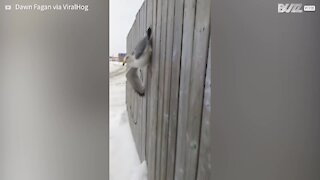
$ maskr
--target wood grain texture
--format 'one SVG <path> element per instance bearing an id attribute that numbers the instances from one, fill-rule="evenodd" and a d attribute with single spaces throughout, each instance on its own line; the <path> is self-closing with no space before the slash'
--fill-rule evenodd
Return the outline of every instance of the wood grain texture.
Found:
<path id="1" fill-rule="evenodd" d="M 148 27 L 152 27 L 152 46 L 153 50 L 151 62 L 148 67 L 140 69 L 139 74 L 146 88 L 145 97 L 139 97 L 127 83 L 126 89 L 126 101 L 132 132 L 139 156 L 141 161 L 147 160 L 148 174 L 148 180 L 203 180 L 210 179 L 210 174 L 212 163 L 210 159 L 209 133 L 210 115 L 211 79 L 210 74 L 211 66 L 209 48 L 210 34 L 210 0 L 145 0 L 137 14 L 136 19 L 127 37 L 127 50 L 131 50 L 144 35 Z"/>
<path id="2" fill-rule="evenodd" d="M 149 107 L 150 103 L 151 87 L 151 79 L 152 73 L 151 69 L 151 65 L 150 63 L 147 68 L 147 73 L 146 82 L 147 80 L 146 87 L 147 88 L 146 95 L 146 104 L 147 108 L 146 113 L 146 151 L 146 157 L 147 165 L 151 164 L 150 163 L 150 157 L 148 149 L 149 148 L 151 147 L 152 139 L 151 134 L 152 134 L 151 130 L 152 128 L 151 124 L 152 125 L 149 119 L 149 113 L 148 113 L 150 109 Z M 146 0 L 147 5 L 147 12 L 146 17 L 147 27 L 151 27 L 152 29 L 152 33 L 151 37 L 152 39 L 154 35 L 153 20 L 153 0 Z M 151 59 L 151 63 L 152 63 L 152 57 Z"/>
<path id="3" fill-rule="evenodd" d="M 191 76 L 189 102 L 189 111 L 187 125 L 187 151 L 186 158 L 187 156 L 186 176 L 185 180 L 192 180 L 196 179 L 197 175 L 198 158 L 199 154 L 200 139 L 203 103 L 206 68 L 207 61 L 208 57 L 209 41 L 210 25 L 210 0 L 197 0 L 196 9 L 196 16 L 194 37 L 193 50 L 193 57 L 190 74 Z"/>
<path id="4" fill-rule="evenodd" d="M 143 98 L 142 96 L 142 104 L 141 109 L 142 107 L 141 114 L 141 151 L 140 160 L 143 161 L 146 159 L 146 133 L 147 115 L 147 98 L 146 94 Z M 146 18 L 147 8 L 147 4 L 145 1 L 142 6 L 142 10 L 140 16 L 140 20 L 142 23 L 140 24 L 141 28 L 141 38 L 142 38 L 146 35 L 147 25 Z M 145 91 L 148 91 L 147 86 L 147 67 L 144 67 L 142 70 L 142 78 L 143 84 L 145 88 Z"/>
<path id="5" fill-rule="evenodd" d="M 211 115 L 211 47 L 210 45 L 209 52 L 207 63 L 206 77 L 205 84 L 204 98 L 203 105 L 202 124 L 201 133 L 200 146 L 199 163 L 198 167 L 197 180 L 208 180 L 212 179 L 211 175 L 212 169 L 212 159 L 211 161 L 212 154 L 210 142 L 210 137 Z"/>
<path id="6" fill-rule="evenodd" d="M 166 158 L 163 153 L 166 151 L 166 147 L 162 146 L 165 140 L 165 136 L 164 132 L 165 128 L 164 115 L 163 108 L 164 110 L 164 99 L 165 93 L 164 95 L 165 71 L 165 65 L 167 60 L 166 57 L 166 48 L 167 32 L 167 28 L 168 6 L 168 0 L 162 0 L 161 19 L 161 37 L 160 42 L 160 57 L 159 78 L 159 92 L 158 111 L 157 144 L 157 150 L 156 173 L 156 180 L 165 179 L 165 173 L 163 172 L 165 168 L 164 164 L 163 166 L 163 161 L 166 161 Z"/>
<path id="7" fill-rule="evenodd" d="M 135 135 L 136 146 L 139 157 L 140 159 L 141 149 L 141 138 L 140 140 L 141 134 L 140 128 L 141 122 L 140 102 L 139 97 L 136 92 L 134 92 L 135 102 L 135 119 L 134 117 L 135 130 L 134 137 Z M 135 29 L 136 27 L 136 33 L 134 39 L 134 47 L 135 47 L 140 38 L 140 16 L 141 8 L 136 15 L 136 17 L 137 23 Z"/>
<path id="8" fill-rule="evenodd" d="M 173 44 L 171 71 L 172 71 L 171 75 L 170 96 L 170 107 L 169 114 L 170 112 L 169 121 L 168 143 L 167 170 L 167 180 L 174 180 L 175 168 L 176 147 L 177 131 L 178 111 L 179 103 L 179 99 L 180 77 L 180 64 L 181 60 L 182 38 L 183 26 L 184 4 L 184 0 L 175 0 L 174 9 L 174 17 Z"/>
<path id="9" fill-rule="evenodd" d="M 170 91 L 171 83 L 171 70 L 172 58 L 173 40 L 174 18 L 174 6 L 175 2 L 171 0 L 172 1 L 168 0 L 167 2 L 166 9 L 167 9 L 166 16 L 166 27 L 164 27 L 165 32 L 164 36 L 166 41 L 162 43 L 165 44 L 164 51 L 162 51 L 165 56 L 164 57 L 164 69 L 162 70 L 164 73 L 163 93 L 162 126 L 161 152 L 161 158 L 160 179 L 167 179 L 167 168 L 168 146 L 168 134 L 169 128 L 170 106 L 170 99 L 171 95 Z"/>
<path id="10" fill-rule="evenodd" d="M 188 173 L 186 169 L 187 165 L 187 153 L 190 146 L 187 142 L 188 142 L 187 135 L 187 130 L 189 111 L 190 82 L 191 77 L 190 75 L 193 56 L 193 46 L 194 28 L 195 22 L 196 4 L 196 0 L 185 0 L 184 12 L 183 35 L 183 41 L 181 63 L 180 86 L 179 98 L 178 123 L 177 144 L 176 157 L 175 180 L 186 180 L 188 177 L 185 175 Z"/>
<path id="11" fill-rule="evenodd" d="M 158 8 L 161 4 L 160 0 L 153 0 L 153 37 L 152 41 L 153 51 L 151 65 L 151 71 L 150 84 L 151 86 L 150 91 L 150 95 L 148 99 L 149 104 L 148 105 L 149 110 L 147 116 L 150 123 L 150 130 L 148 135 L 150 138 L 148 142 L 149 146 L 147 150 L 149 158 L 148 163 L 148 178 L 154 180 L 156 176 L 156 141 L 157 127 L 158 95 L 159 68 L 160 46 L 160 31 L 157 29 L 160 29 L 160 23 L 156 23 L 161 21 L 161 8 Z"/>

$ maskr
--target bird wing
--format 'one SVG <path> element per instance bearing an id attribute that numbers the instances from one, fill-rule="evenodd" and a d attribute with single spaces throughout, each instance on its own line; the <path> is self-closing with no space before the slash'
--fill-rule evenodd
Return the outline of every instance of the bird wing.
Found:
<path id="1" fill-rule="evenodd" d="M 138 76 L 137 71 L 139 69 L 135 68 L 130 68 L 130 69 L 127 73 L 126 75 L 127 79 L 131 85 L 134 90 L 141 96 L 143 96 L 145 91 L 144 86 L 143 88 L 143 84 L 142 82 Z"/>
<path id="2" fill-rule="evenodd" d="M 148 37 L 144 37 L 137 45 L 134 50 L 134 54 L 136 59 L 139 59 L 143 54 L 148 44 Z"/>

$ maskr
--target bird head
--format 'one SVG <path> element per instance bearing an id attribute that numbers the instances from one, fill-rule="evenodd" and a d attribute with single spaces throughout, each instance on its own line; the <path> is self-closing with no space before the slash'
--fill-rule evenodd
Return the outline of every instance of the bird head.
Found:
<path id="1" fill-rule="evenodd" d="M 149 27 L 146 32 L 147 34 L 148 39 L 151 39 L 152 31 L 150 27 Z"/>

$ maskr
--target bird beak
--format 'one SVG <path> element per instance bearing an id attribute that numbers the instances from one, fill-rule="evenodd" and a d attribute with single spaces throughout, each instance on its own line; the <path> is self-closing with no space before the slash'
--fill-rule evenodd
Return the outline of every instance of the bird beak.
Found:
<path id="1" fill-rule="evenodd" d="M 128 57 L 126 55 L 125 57 L 122 64 L 124 66 L 126 63 Z"/>

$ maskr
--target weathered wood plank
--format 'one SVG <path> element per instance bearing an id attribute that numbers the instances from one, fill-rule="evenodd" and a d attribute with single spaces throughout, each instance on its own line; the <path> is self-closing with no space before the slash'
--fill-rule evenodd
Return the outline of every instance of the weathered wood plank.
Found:
<path id="1" fill-rule="evenodd" d="M 151 164 L 150 163 L 150 157 L 149 153 L 148 148 L 150 148 L 152 141 L 151 135 L 152 133 L 151 128 L 152 130 L 152 123 L 150 122 L 149 115 L 148 111 L 150 110 L 149 105 L 150 105 L 151 87 L 151 78 L 152 74 L 151 69 L 151 65 L 148 65 L 147 70 L 147 75 L 146 82 L 147 80 L 146 89 L 146 104 L 147 108 L 146 113 L 146 129 L 147 127 L 146 134 L 146 157 L 147 165 Z M 153 22 L 153 0 L 146 0 L 147 4 L 147 16 L 146 14 L 147 27 L 151 27 L 152 29 L 152 34 L 154 33 Z M 152 62 L 152 59 L 151 60 Z"/>
<path id="2" fill-rule="evenodd" d="M 208 138 L 206 134 L 208 130 L 207 122 L 208 116 L 207 102 L 202 97 L 209 98 L 208 92 L 210 88 L 208 75 L 211 65 L 208 61 L 210 0 L 145 0 L 137 15 L 135 22 L 129 33 L 127 40 L 128 41 L 127 50 L 133 48 L 136 44 L 145 34 L 146 28 L 152 26 L 153 48 L 152 61 L 148 68 L 144 68 L 139 73 L 146 89 L 145 97 L 139 97 L 127 83 L 127 107 L 130 112 L 130 124 L 141 162 L 147 160 L 149 180 L 171 180 L 175 179 L 180 180 L 210 179 L 208 173 L 210 166 L 209 160 Z M 201 149 L 199 149 L 201 137 Z"/>
<path id="3" fill-rule="evenodd" d="M 138 134 L 139 132 L 137 127 L 139 123 L 138 121 L 139 117 L 138 108 L 138 98 L 135 91 L 131 88 L 132 95 L 133 101 L 132 110 L 133 108 L 133 135 L 136 147 L 138 153 L 139 155 L 140 149 L 138 145 L 141 143 L 139 143 Z M 134 49 L 135 46 L 138 39 L 139 31 L 139 15 L 138 17 L 139 11 L 136 16 L 135 22 L 134 25 L 134 31 L 132 48 Z"/>
<path id="4" fill-rule="evenodd" d="M 136 131 L 136 137 L 135 135 L 136 141 L 136 145 L 139 157 L 140 159 L 141 157 L 141 119 L 142 121 L 141 117 L 142 113 L 141 112 L 142 101 L 140 96 L 136 93 L 135 92 L 136 104 L 136 111 L 135 111 L 137 116 L 136 117 L 136 127 L 135 125 Z M 136 18 L 138 23 L 137 28 L 137 32 L 135 41 L 134 46 L 138 43 L 141 38 L 141 26 L 142 22 L 140 14 L 141 14 L 142 9 L 140 8 L 139 12 L 137 13 Z M 138 73 L 140 77 L 140 73 L 138 69 Z"/>
<path id="5" fill-rule="evenodd" d="M 163 127 L 162 125 L 161 154 L 161 166 L 160 179 L 167 180 L 167 167 L 168 145 L 168 135 L 169 127 L 170 105 L 170 95 L 171 72 L 173 41 L 174 18 L 174 6 L 175 2 L 171 0 L 172 1 L 168 0 L 166 10 L 167 8 L 166 17 L 167 17 L 165 31 L 166 29 L 166 33 L 164 34 L 165 38 L 166 41 L 164 42 L 165 46 L 162 52 L 164 55 L 165 53 L 164 60 L 164 70 L 163 68 L 164 76 L 164 81 L 163 88 L 164 86 L 163 95 L 163 114 L 162 121 Z"/>
<path id="6" fill-rule="evenodd" d="M 134 112 L 135 108 L 134 107 L 135 99 L 133 95 L 133 91 L 131 86 L 130 84 L 130 89 L 131 105 L 131 110 L 132 114 L 130 123 L 131 127 L 130 125 L 132 132 L 133 138 L 136 138 L 134 137 L 135 135 L 135 127 L 134 123 L 135 119 L 135 110 Z M 135 35 L 136 19 L 133 24 L 132 31 L 131 47 L 131 52 L 132 50 Z"/>
<path id="7" fill-rule="evenodd" d="M 130 125 L 133 138 L 134 138 L 134 123 L 133 125 L 134 118 L 133 105 L 134 99 L 132 95 L 132 89 L 130 84 L 128 83 L 129 90 L 130 102 L 130 114 L 129 121 L 130 119 L 129 123 Z M 135 22 L 134 22 L 131 29 L 131 35 L 130 44 L 130 48 L 129 52 L 133 51 L 132 50 L 132 47 L 134 34 L 135 28 L 134 30 L 135 26 Z"/>
<path id="8" fill-rule="evenodd" d="M 211 118 L 211 45 L 210 45 L 208 58 L 207 63 L 206 77 L 205 86 L 204 96 L 203 107 L 202 122 L 201 135 L 200 146 L 199 163 L 198 167 L 197 180 L 208 180 L 212 179 L 211 174 L 212 170 L 211 151 L 212 153 L 210 146 L 210 130 L 211 122 L 210 124 Z"/>
<path id="9" fill-rule="evenodd" d="M 131 123 L 133 126 L 132 127 L 134 128 L 134 123 L 133 125 L 134 120 L 134 101 L 135 103 L 134 99 L 132 86 L 130 84 L 130 92 L 131 102 L 130 106 L 131 116 L 132 120 L 131 118 Z M 135 20 L 132 28 L 131 41 L 130 48 L 130 52 L 134 51 L 133 50 L 133 46 L 135 34 L 136 20 Z M 134 129 L 132 130 L 134 131 Z"/>
<path id="10" fill-rule="evenodd" d="M 130 124 L 131 126 L 133 136 L 135 131 L 134 126 L 134 105 L 133 107 L 134 103 L 134 98 L 132 88 L 130 84 L 130 94 L 131 102 L 130 104 L 131 118 Z M 133 48 L 133 44 L 135 32 L 136 20 L 135 20 L 132 27 L 131 41 L 130 48 L 131 46 L 130 51 L 131 52 Z"/>
<path id="11" fill-rule="evenodd" d="M 179 98 L 180 74 L 181 51 L 182 43 L 183 22 L 184 8 L 184 0 L 175 0 L 175 4 L 174 6 L 175 10 L 174 17 L 174 28 L 173 45 L 172 64 L 171 63 L 172 68 L 171 80 L 170 110 L 169 125 L 168 140 L 167 175 L 167 180 L 174 180 L 175 168 L 176 147 L 177 131 L 178 112 Z"/>
<path id="12" fill-rule="evenodd" d="M 162 0 L 161 5 L 161 22 L 160 49 L 160 57 L 159 78 L 159 94 L 158 109 L 157 140 L 157 145 L 156 172 L 156 180 L 160 180 L 162 177 L 161 173 L 165 166 L 162 166 L 162 161 L 164 160 L 163 153 L 165 147 L 162 146 L 163 142 L 163 133 L 164 127 L 163 129 L 164 122 L 163 115 L 163 111 L 164 89 L 165 72 L 166 54 L 166 42 L 167 34 L 166 36 L 167 28 L 168 4 L 168 0 Z"/>
<path id="13" fill-rule="evenodd" d="M 130 118 L 130 101 L 131 103 L 129 92 L 129 88 L 130 88 L 127 80 L 126 83 L 126 105 L 129 118 Z M 126 51 L 127 54 L 130 50 L 130 44 L 131 34 L 132 28 L 131 28 L 127 36 Z"/>
<path id="14" fill-rule="evenodd" d="M 129 117 L 130 98 L 129 93 L 129 88 L 128 81 L 126 81 L 126 106 L 128 114 Z M 128 34 L 126 38 L 126 53 L 130 52 L 129 51 L 130 45 L 129 46 L 130 42 L 131 34 L 131 29 L 130 29 Z"/>
<path id="15" fill-rule="evenodd" d="M 196 0 L 185 0 L 184 14 L 183 41 L 181 63 L 180 88 L 179 106 L 178 125 L 177 148 L 176 161 L 175 180 L 183 180 L 187 179 L 186 174 L 187 174 L 186 170 L 186 166 L 188 162 L 186 157 L 187 153 L 187 148 L 190 148 L 189 144 L 187 144 L 187 125 L 189 112 L 189 102 L 190 90 L 189 92 L 190 84 L 190 76 L 192 60 L 193 46 L 193 41 L 195 20 Z"/>
<path id="16" fill-rule="evenodd" d="M 134 100 L 132 94 L 132 88 L 130 84 L 127 85 L 129 85 L 129 89 L 130 103 L 130 119 L 131 127 L 133 127 L 134 116 L 133 112 L 134 114 L 133 109 L 133 104 Z M 133 46 L 134 34 L 135 28 L 134 30 L 135 26 L 135 22 L 134 21 L 132 28 L 131 27 L 130 42 L 130 48 L 129 53 L 132 52 Z M 131 128 L 132 130 L 132 134 L 134 129 L 132 128 Z"/>
<path id="17" fill-rule="evenodd" d="M 133 138 L 135 138 L 135 127 L 134 123 L 135 119 L 135 105 L 134 107 L 135 100 L 134 93 L 132 88 L 130 84 L 128 82 L 129 91 L 130 101 L 129 110 L 130 108 L 129 122 L 131 129 Z M 132 52 L 134 44 L 136 28 L 137 20 L 135 20 L 132 26 L 131 31 L 130 37 L 130 41 L 129 48 L 130 46 L 129 53 Z"/>
<path id="18" fill-rule="evenodd" d="M 161 4 L 160 0 L 153 0 L 153 52 L 151 66 L 151 73 L 150 71 L 151 77 L 150 82 L 151 86 L 150 91 L 149 101 L 148 108 L 149 106 L 148 115 L 148 120 L 150 123 L 150 128 L 148 154 L 149 155 L 148 159 L 148 177 L 150 180 L 154 180 L 156 176 L 155 172 L 156 170 L 156 150 L 157 152 L 156 145 L 157 123 L 158 97 L 159 67 L 159 62 L 160 50 L 159 52 L 160 44 L 160 33 L 159 28 L 160 30 L 161 12 L 161 8 L 158 8 Z"/>
<path id="19" fill-rule="evenodd" d="M 142 162 L 143 161 L 145 160 L 146 148 L 146 119 L 147 104 L 146 99 L 147 101 L 146 95 L 142 98 L 142 102 L 141 121 L 141 154 L 140 158 Z M 146 34 L 146 15 L 147 11 L 146 7 L 147 3 L 145 1 L 142 6 L 142 10 L 140 15 L 140 20 L 142 23 L 140 24 L 141 30 L 141 38 L 143 38 Z M 147 84 L 147 67 L 144 67 L 142 70 L 142 79 L 145 89 L 146 92 L 147 90 L 146 88 Z"/>
<path id="20" fill-rule="evenodd" d="M 192 180 L 196 179 L 197 175 L 197 171 L 199 152 L 200 140 L 200 136 L 201 126 L 203 101 L 205 80 L 206 67 L 208 56 L 209 43 L 210 23 L 210 7 L 211 0 L 197 0 L 196 9 L 196 16 L 194 38 L 193 52 L 193 56 L 190 74 L 191 76 L 189 102 L 189 107 L 187 123 L 187 136 L 186 149 L 187 147 L 186 155 L 187 159 L 186 170 L 186 176 L 185 180 Z"/>

